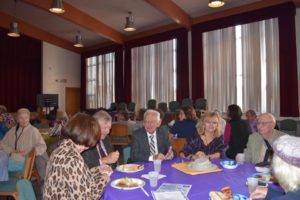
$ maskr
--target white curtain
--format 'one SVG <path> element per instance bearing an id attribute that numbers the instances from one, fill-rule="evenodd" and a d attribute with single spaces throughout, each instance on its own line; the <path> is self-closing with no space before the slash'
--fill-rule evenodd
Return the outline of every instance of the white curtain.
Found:
<path id="1" fill-rule="evenodd" d="M 243 83 L 243 104 L 241 105 L 245 110 L 249 109 L 253 109 L 259 112 L 270 112 L 278 116 L 280 111 L 279 76 L 279 50 L 278 41 L 279 43 L 278 34 L 278 22 L 277 17 L 273 19 L 267 20 L 244 25 L 241 26 L 242 56 Z"/>
<path id="2" fill-rule="evenodd" d="M 217 109 L 226 111 L 228 105 L 235 103 L 239 105 L 244 111 L 248 109 L 253 109 L 258 112 L 270 112 L 278 116 L 280 111 L 280 97 L 279 72 L 278 19 L 271 19 L 258 22 L 208 32 L 203 34 L 204 68 L 205 97 L 208 99 L 208 109 Z"/>
<path id="3" fill-rule="evenodd" d="M 203 33 L 203 41 L 204 63 L 204 83 L 205 87 L 204 91 L 208 104 L 208 109 L 211 110 L 216 109 L 226 111 L 228 105 L 236 102 L 236 56 L 235 31 L 234 27 L 229 27 L 229 28 Z"/>
<path id="4" fill-rule="evenodd" d="M 176 100 L 176 39 L 163 42 L 140 47 L 133 48 L 131 51 L 132 57 L 132 101 L 136 103 L 136 108 L 145 108 L 148 100 L 151 99 L 156 99 L 157 103 L 162 102 L 167 102 L 171 101 Z"/>
<path id="5" fill-rule="evenodd" d="M 110 53 L 106 54 L 88 58 L 86 59 L 87 67 L 87 93 L 86 104 L 87 108 L 101 108 L 99 107 L 109 108 L 111 103 L 115 101 L 115 53 Z"/>

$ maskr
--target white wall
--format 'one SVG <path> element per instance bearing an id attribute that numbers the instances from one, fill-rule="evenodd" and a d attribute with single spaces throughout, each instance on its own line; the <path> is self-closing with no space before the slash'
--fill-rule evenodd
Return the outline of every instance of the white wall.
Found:
<path id="1" fill-rule="evenodd" d="M 75 53 L 70 51 L 53 45 L 43 41 L 43 45 L 42 49 L 43 53 L 42 64 L 42 92 L 45 94 L 59 94 L 59 108 L 65 111 L 65 87 L 80 87 L 80 54 Z"/>
<path id="2" fill-rule="evenodd" d="M 295 20 L 296 26 L 296 34 L 297 50 L 297 64 L 298 80 L 298 97 L 299 95 L 298 102 L 299 106 L 300 107 L 300 8 L 297 8 L 296 17 L 296 22 Z M 300 108 L 299 107 L 299 110 L 300 110 Z"/>

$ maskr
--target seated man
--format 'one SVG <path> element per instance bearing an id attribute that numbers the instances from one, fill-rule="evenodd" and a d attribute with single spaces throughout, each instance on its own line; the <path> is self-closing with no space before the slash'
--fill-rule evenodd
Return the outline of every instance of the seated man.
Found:
<path id="1" fill-rule="evenodd" d="M 279 131 L 275 129 L 274 128 L 276 124 L 276 121 L 273 115 L 269 113 L 264 113 L 259 116 L 257 125 L 258 129 L 258 132 L 251 134 L 249 137 L 246 149 L 244 150 L 245 156 L 245 161 L 247 161 L 255 164 L 265 162 L 263 163 L 268 163 L 270 159 L 270 157 L 272 153 L 272 147 L 271 147 L 275 139 L 285 134 L 285 133 Z"/>
<path id="2" fill-rule="evenodd" d="M 107 112 L 103 111 L 99 111 L 92 116 L 97 120 L 100 127 L 101 135 L 99 143 L 94 147 L 87 150 L 81 153 L 82 156 L 85 162 L 90 169 L 97 166 L 104 164 L 112 165 L 112 167 L 115 167 L 115 165 L 119 158 L 119 152 L 117 151 L 113 152 L 113 151 L 108 135 L 110 131 L 111 127 L 112 119 L 110 115 Z"/>
<path id="3" fill-rule="evenodd" d="M 132 162 L 136 162 L 140 161 L 144 162 L 156 160 L 168 160 L 173 159 L 174 156 L 172 148 L 169 141 L 168 134 L 157 128 L 161 125 L 160 113 L 157 111 L 149 109 L 144 114 L 144 127 L 134 132 L 132 136 L 133 141 L 132 142 L 130 159 Z"/>
<path id="4" fill-rule="evenodd" d="M 48 157 L 46 150 L 47 148 L 44 140 L 37 128 L 36 128 L 29 123 L 30 117 L 30 112 L 27 108 L 22 108 L 17 111 L 17 120 L 18 124 L 14 127 L 10 129 L 3 139 L 0 142 L 0 149 L 3 149 L 9 156 L 9 171 L 18 171 L 23 170 L 24 165 L 25 157 L 33 148 L 35 148 L 36 154 L 36 164 L 39 175 L 43 179 L 45 175 L 46 166 Z"/>

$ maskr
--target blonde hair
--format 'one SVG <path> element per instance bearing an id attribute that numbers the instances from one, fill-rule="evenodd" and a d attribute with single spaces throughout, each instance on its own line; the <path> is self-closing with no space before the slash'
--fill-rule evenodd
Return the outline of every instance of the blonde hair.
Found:
<path id="1" fill-rule="evenodd" d="M 286 192 L 295 191 L 300 188 L 300 168 L 297 167 L 287 163 L 275 154 L 274 155 L 272 162 L 273 171 L 280 185 L 285 191 Z"/>
<path id="2" fill-rule="evenodd" d="M 202 116 L 200 120 L 197 124 L 196 126 L 197 130 L 200 135 L 204 135 L 205 133 L 204 123 L 206 119 L 216 117 L 218 120 L 218 125 L 215 131 L 213 137 L 214 135 L 214 138 L 220 137 L 221 135 L 221 128 L 222 130 L 221 124 L 221 120 L 220 115 L 216 112 L 212 112 L 206 111 L 208 112 L 205 112 Z"/>

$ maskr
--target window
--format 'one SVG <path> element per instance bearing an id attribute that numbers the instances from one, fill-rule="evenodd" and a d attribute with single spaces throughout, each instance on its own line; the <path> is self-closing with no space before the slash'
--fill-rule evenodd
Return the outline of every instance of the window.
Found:
<path id="1" fill-rule="evenodd" d="M 271 112 L 275 114 L 279 114 L 279 72 L 278 21 L 276 18 L 258 22 L 207 32 L 203 34 L 205 91 L 205 95 L 208 101 L 208 105 L 209 109 L 218 109 L 226 111 L 229 104 L 238 104 L 244 110 L 253 109 L 259 112 Z"/>
<path id="2" fill-rule="evenodd" d="M 106 54 L 92 57 L 86 59 L 87 69 L 87 86 L 86 103 L 87 108 L 97 108 L 101 107 L 108 108 L 110 105 L 110 103 L 115 101 L 115 53 L 110 53 Z"/>
<path id="3" fill-rule="evenodd" d="M 146 104 L 149 99 L 155 99 L 159 102 L 167 102 L 171 101 L 176 100 L 176 68 L 176 56 L 177 50 L 176 39 L 166 41 L 162 42 L 145 46 L 133 48 L 131 51 L 132 57 L 132 99 L 136 104 L 138 108 L 145 108 Z"/>

